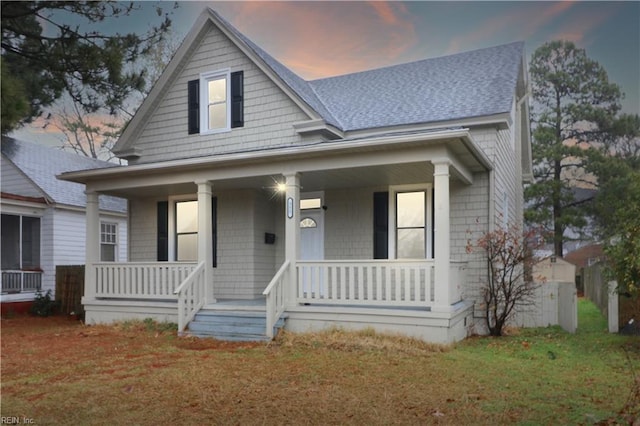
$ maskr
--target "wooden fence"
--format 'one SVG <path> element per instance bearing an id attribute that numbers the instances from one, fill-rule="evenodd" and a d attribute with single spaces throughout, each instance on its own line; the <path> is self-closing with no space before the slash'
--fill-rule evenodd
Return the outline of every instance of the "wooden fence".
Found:
<path id="1" fill-rule="evenodd" d="M 605 271 L 606 263 L 600 262 L 584 268 L 583 272 L 584 288 L 585 297 L 593 302 L 599 309 L 605 317 L 609 318 L 609 311 L 617 312 L 617 329 L 624 327 L 632 318 L 636 321 L 640 321 L 640 299 L 634 299 L 625 294 L 616 294 L 609 291 L 608 279 L 605 275 Z M 611 319 L 610 323 L 616 324 L 615 320 Z M 613 296 L 618 300 L 609 300 Z"/>
<path id="2" fill-rule="evenodd" d="M 84 277 L 85 269 L 84 265 L 57 265 L 56 270 L 55 299 L 58 304 L 59 312 L 63 314 L 74 314 L 80 316 L 84 315 L 84 310 L 81 301 L 84 290 Z"/>

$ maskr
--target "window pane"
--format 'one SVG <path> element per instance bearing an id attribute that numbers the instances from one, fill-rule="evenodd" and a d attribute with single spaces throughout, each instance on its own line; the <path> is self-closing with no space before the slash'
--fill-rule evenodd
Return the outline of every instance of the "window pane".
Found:
<path id="1" fill-rule="evenodd" d="M 198 210 L 197 201 L 189 201 L 187 202 L 180 202 L 176 203 L 176 232 L 179 233 L 198 232 Z"/>
<path id="2" fill-rule="evenodd" d="M 311 218 L 305 218 L 301 220 L 300 225 L 301 228 L 315 228 L 318 226 L 317 225 L 316 221 Z"/>
<path id="3" fill-rule="evenodd" d="M 208 82 L 208 96 L 209 104 L 224 102 L 226 101 L 226 78 L 223 77 L 218 79 L 212 80 Z"/>
<path id="4" fill-rule="evenodd" d="M 116 224 L 108 223 L 101 223 L 101 243 L 105 243 L 116 244 L 116 239 L 117 229 Z"/>
<path id="5" fill-rule="evenodd" d="M 225 102 L 221 104 L 217 104 L 209 105 L 209 129 L 214 129 L 225 128 L 227 123 L 227 107 Z"/>
<path id="6" fill-rule="evenodd" d="M 24 217 L 22 219 L 22 269 L 39 268 L 40 266 L 40 218 Z"/>
<path id="7" fill-rule="evenodd" d="M 317 209 L 321 208 L 321 199 L 319 198 L 316 198 L 312 199 L 304 199 L 300 200 L 300 208 L 301 210 L 310 209 Z"/>
<path id="8" fill-rule="evenodd" d="M 19 237 L 20 225 L 20 216 L 2 214 L 1 217 L 0 229 L 1 233 L 1 268 L 4 270 L 16 270 L 20 269 L 20 244 Z"/>
<path id="9" fill-rule="evenodd" d="M 197 234 L 184 234 L 177 236 L 177 261 L 197 261 Z"/>
<path id="10" fill-rule="evenodd" d="M 425 232 L 423 227 L 418 229 L 397 229 L 397 259 L 423 259 L 426 257 L 425 246 Z"/>
<path id="11" fill-rule="evenodd" d="M 101 261 L 106 262 L 114 262 L 115 260 L 115 248 L 116 246 L 112 244 L 101 244 Z"/>
<path id="12" fill-rule="evenodd" d="M 422 190 L 422 192 L 397 193 L 397 225 L 399 228 L 410 227 L 425 227 L 425 194 Z"/>

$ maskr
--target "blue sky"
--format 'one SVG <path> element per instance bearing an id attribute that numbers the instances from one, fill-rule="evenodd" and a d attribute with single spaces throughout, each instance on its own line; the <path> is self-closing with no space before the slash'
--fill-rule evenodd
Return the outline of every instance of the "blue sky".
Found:
<path id="1" fill-rule="evenodd" d="M 173 29 L 177 38 L 182 39 L 205 7 L 213 8 L 251 39 L 305 79 L 312 79 L 471 50 L 520 40 L 525 41 L 528 55 L 545 42 L 558 39 L 570 40 L 586 50 L 588 56 L 605 66 L 611 81 L 620 85 L 625 95 L 622 111 L 633 114 L 640 113 L 640 2 L 429 2 L 180 2 L 178 8 L 172 11 Z M 141 10 L 128 18 L 106 24 L 110 30 L 122 32 L 142 32 L 158 19 L 150 3 L 140 3 Z M 39 130 L 26 128 L 15 135 L 20 138 L 37 141 Z M 166 8 L 171 9 L 172 2 L 166 2 Z"/>

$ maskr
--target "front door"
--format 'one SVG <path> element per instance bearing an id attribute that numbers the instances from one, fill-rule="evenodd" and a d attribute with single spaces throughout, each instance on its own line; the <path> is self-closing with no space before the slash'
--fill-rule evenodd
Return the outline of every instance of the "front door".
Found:
<path id="1" fill-rule="evenodd" d="M 306 260 L 311 261 L 324 260 L 324 211 L 322 207 L 321 197 L 315 198 L 303 195 L 302 200 L 300 214 L 300 260 Z M 312 294 L 316 297 L 320 297 L 324 295 L 325 291 L 324 287 L 324 274 L 316 267 L 311 268 L 305 268 L 301 277 L 303 286 L 303 292 Z"/>
<path id="2" fill-rule="evenodd" d="M 300 260 L 324 260 L 324 238 L 323 209 L 301 210 L 300 233 L 300 242 L 301 246 L 300 255 Z"/>

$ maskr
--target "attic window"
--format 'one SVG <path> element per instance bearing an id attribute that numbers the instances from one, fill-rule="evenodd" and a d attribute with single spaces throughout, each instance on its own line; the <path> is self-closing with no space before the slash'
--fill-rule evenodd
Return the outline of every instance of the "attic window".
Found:
<path id="1" fill-rule="evenodd" d="M 228 131 L 232 128 L 244 127 L 243 94 L 243 71 L 230 73 L 228 69 L 200 74 L 199 80 L 192 80 L 188 82 L 188 134 L 208 134 Z"/>

